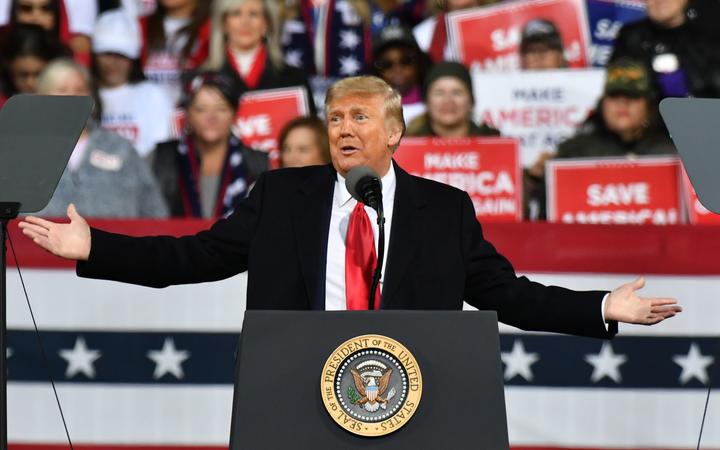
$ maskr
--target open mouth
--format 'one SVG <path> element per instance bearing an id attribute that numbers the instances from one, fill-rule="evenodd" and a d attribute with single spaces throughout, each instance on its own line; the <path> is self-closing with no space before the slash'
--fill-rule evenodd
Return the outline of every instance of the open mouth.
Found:
<path id="1" fill-rule="evenodd" d="M 352 153 L 359 149 L 356 147 L 349 145 L 343 145 L 345 146 L 341 146 L 340 148 L 343 153 Z"/>

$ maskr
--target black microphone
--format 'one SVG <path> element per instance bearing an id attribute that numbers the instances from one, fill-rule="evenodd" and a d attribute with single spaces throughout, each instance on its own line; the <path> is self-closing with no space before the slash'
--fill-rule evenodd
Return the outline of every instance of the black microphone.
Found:
<path id="1" fill-rule="evenodd" d="M 384 225 L 385 221 L 384 216 L 382 198 L 382 184 L 379 176 L 374 170 L 366 166 L 356 166 L 349 171 L 345 179 L 346 188 L 355 199 L 371 207 L 377 211 L 378 237 L 378 247 L 377 264 L 374 272 L 370 290 L 368 302 L 369 310 L 374 310 L 375 294 L 381 276 L 384 257 L 384 246 L 385 234 Z"/>
<path id="2" fill-rule="evenodd" d="M 351 169 L 347 174 L 345 180 L 345 184 L 347 189 L 353 198 L 371 207 L 377 211 L 379 207 L 382 208 L 382 184 L 379 176 L 374 170 L 366 166 L 358 166 Z"/>

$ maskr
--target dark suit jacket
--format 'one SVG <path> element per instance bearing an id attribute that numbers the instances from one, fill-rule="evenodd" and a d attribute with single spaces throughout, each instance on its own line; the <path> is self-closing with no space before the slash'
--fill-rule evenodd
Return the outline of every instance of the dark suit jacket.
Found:
<path id="1" fill-rule="evenodd" d="M 161 237 L 133 238 L 92 229 L 92 247 L 89 260 L 78 264 L 79 276 L 109 279 L 155 287 L 223 279 L 248 269 L 247 308 L 289 310 L 323 309 L 325 302 L 325 268 L 331 207 L 336 174 L 331 165 L 269 171 L 260 177 L 247 200 L 228 218 L 217 222 L 209 230 L 183 238 Z M 515 275 L 512 265 L 484 239 L 469 196 L 464 192 L 446 185 L 412 176 L 396 166 L 397 183 L 392 225 L 381 305 L 385 309 L 459 310 L 464 300 L 480 309 L 496 310 L 500 321 L 525 329 L 551 331 L 599 337 L 613 337 L 616 328 L 607 333 L 600 311 L 603 292 L 577 292 L 557 287 L 546 287 Z"/>

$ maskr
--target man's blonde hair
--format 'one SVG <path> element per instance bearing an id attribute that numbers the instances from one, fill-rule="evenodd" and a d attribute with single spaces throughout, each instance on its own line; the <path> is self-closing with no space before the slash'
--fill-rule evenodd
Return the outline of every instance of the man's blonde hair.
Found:
<path id="1" fill-rule="evenodd" d="M 405 125 L 402 106 L 402 98 L 399 92 L 393 88 L 380 78 L 373 76 L 357 76 L 342 79 L 333 84 L 327 91 L 325 102 L 325 112 L 327 117 L 330 104 L 335 100 L 353 95 L 366 96 L 381 96 L 383 99 L 383 110 L 386 121 L 386 126 L 388 120 L 395 121 L 393 125 L 397 125 L 401 127 L 401 137 L 405 132 Z M 392 151 L 397 150 L 397 145 L 392 147 Z"/>

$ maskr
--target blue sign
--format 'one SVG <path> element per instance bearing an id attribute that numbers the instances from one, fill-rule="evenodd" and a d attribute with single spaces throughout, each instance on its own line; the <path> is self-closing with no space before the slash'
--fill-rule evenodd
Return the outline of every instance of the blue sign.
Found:
<path id="1" fill-rule="evenodd" d="M 623 24 L 640 20 L 646 17 L 646 7 L 644 1 L 636 0 L 586 0 L 591 42 L 589 53 L 589 65 L 600 67 L 605 66 L 612 53 L 614 42 L 620 29 Z"/>

